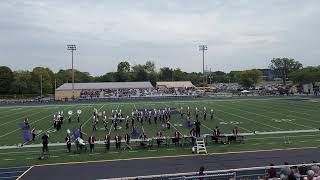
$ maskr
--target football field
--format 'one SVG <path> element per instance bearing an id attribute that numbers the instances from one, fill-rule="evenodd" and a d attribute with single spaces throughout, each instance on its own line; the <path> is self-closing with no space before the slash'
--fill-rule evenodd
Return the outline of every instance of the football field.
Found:
<path id="1" fill-rule="evenodd" d="M 231 134 L 234 127 L 238 127 L 241 133 L 257 133 L 257 135 L 245 136 L 245 144 L 228 144 L 226 145 L 209 143 L 207 147 L 209 153 L 218 153 L 244 151 L 250 151 L 271 149 L 294 148 L 312 147 L 319 146 L 320 142 L 320 99 L 303 99 L 295 98 L 289 99 L 271 98 L 243 99 L 221 99 L 195 100 L 141 101 L 137 101 L 84 104 L 43 105 L 25 106 L 6 106 L 0 107 L 0 167 L 31 165 L 45 163 L 65 162 L 72 161 L 86 161 L 106 159 L 118 159 L 151 156 L 162 156 L 171 155 L 190 154 L 190 146 L 173 146 L 148 149 L 142 149 L 135 147 L 131 150 L 126 150 L 119 152 L 112 146 L 110 152 L 105 153 L 102 145 L 98 145 L 94 153 L 85 153 L 81 154 L 67 153 L 65 145 L 50 147 L 50 144 L 64 143 L 64 139 L 66 135 L 67 129 L 73 130 L 82 124 L 85 135 L 84 140 L 87 140 L 89 135 L 94 134 L 98 140 L 103 141 L 105 132 L 100 118 L 97 131 L 92 132 L 92 117 L 94 108 L 101 112 L 105 111 L 109 119 L 112 110 L 121 110 L 125 117 L 130 116 L 132 111 L 170 108 L 172 111 L 172 116 L 170 120 L 172 127 L 164 130 L 164 136 L 174 136 L 174 132 L 178 131 L 185 135 L 189 135 L 190 129 L 186 125 L 186 116 L 180 117 L 180 111 L 181 107 L 185 113 L 189 106 L 192 116 L 194 120 L 196 107 L 199 111 L 199 119 L 201 122 L 201 134 L 211 134 L 213 129 L 217 126 L 220 128 L 222 134 Z M 43 133 L 48 132 L 50 137 L 49 142 L 50 154 L 50 158 L 41 161 L 37 160 L 41 151 L 41 147 L 13 147 L 26 143 L 23 138 L 23 133 L 21 129 L 21 124 L 25 118 L 29 119 L 31 129 L 35 127 L 38 134 L 35 141 L 31 144 L 41 144 L 41 137 Z M 149 137 L 155 137 L 157 132 L 163 128 L 160 122 L 155 124 L 152 118 L 150 125 L 147 120 L 142 124 L 136 123 L 138 131 L 143 132 Z M 52 127 L 53 117 L 59 111 L 63 111 L 65 115 L 65 120 L 60 131 L 57 131 Z M 119 130 L 116 131 L 111 127 L 111 135 L 112 139 L 117 133 L 123 137 L 127 133 L 131 134 L 132 128 L 126 129 L 124 121 L 118 125 Z M 67 117 L 67 111 L 73 111 L 72 122 L 68 124 Z M 77 122 L 76 113 L 77 110 L 81 110 L 80 123 Z M 208 115 L 205 121 L 203 119 L 203 113 L 205 107 Z M 256 132 L 269 132 L 263 136 Z M 213 108 L 213 120 L 209 119 Z M 111 123 L 108 124 L 110 129 Z M 286 133 L 281 132 L 291 131 Z"/>

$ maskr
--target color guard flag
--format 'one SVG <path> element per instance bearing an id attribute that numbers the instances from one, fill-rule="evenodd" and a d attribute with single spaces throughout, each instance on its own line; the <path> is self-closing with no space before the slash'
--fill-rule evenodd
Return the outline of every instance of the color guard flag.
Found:
<path id="1" fill-rule="evenodd" d="M 30 134 L 28 130 L 24 130 L 23 133 L 23 137 L 25 141 L 30 141 Z"/>
<path id="2" fill-rule="evenodd" d="M 75 139 L 79 137 L 80 135 L 80 130 L 79 129 L 75 129 L 73 132 L 73 135 Z"/>
<path id="3" fill-rule="evenodd" d="M 193 126 L 193 122 L 190 120 L 186 120 L 184 123 L 185 127 L 190 128 L 194 127 Z"/>
<path id="4" fill-rule="evenodd" d="M 137 130 L 133 130 L 131 134 L 133 137 L 138 137 L 140 134 L 141 133 Z"/>

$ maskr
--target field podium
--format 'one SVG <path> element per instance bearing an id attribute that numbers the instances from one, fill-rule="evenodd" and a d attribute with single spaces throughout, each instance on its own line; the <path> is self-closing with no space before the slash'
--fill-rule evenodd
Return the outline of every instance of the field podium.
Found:
<path id="1" fill-rule="evenodd" d="M 197 138 L 196 139 L 196 149 L 198 154 L 203 153 L 207 154 L 207 152 L 204 139 L 203 137 L 199 137 Z"/>

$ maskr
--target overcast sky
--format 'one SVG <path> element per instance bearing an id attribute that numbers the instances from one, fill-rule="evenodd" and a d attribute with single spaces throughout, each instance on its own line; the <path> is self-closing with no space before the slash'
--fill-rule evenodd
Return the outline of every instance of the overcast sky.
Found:
<path id="1" fill-rule="evenodd" d="M 35 66 L 42 66 L 49 67 L 55 71 L 71 67 L 71 54 L 66 49 L 66 44 L 77 44 L 75 55 L 75 67 L 80 70 L 89 72 L 94 75 L 101 75 L 109 71 L 115 71 L 117 63 L 125 59 L 132 64 L 143 63 L 147 60 L 153 60 L 158 68 L 166 66 L 175 68 L 179 67 L 186 71 L 202 71 L 202 57 L 197 45 L 207 44 L 206 65 L 214 71 L 219 70 L 225 71 L 267 67 L 272 57 L 292 57 L 306 65 L 320 65 L 320 0 L 314 0 L 220 0 L 183 0 L 179 1 L 169 0 L 129 0 L 125 1 L 89 0 L 29 0 L 0 0 L 0 65 L 5 65 L 15 69 L 26 69 L 30 70 Z"/>

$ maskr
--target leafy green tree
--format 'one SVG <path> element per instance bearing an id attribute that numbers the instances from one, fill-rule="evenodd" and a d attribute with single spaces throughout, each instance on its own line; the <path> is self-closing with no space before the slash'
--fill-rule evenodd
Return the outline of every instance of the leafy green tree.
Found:
<path id="1" fill-rule="evenodd" d="M 250 70 L 247 70 L 240 72 L 239 77 L 239 85 L 240 83 L 243 87 L 248 88 L 252 87 L 260 81 L 261 81 L 262 77 L 262 72 L 258 70 L 254 69 Z"/>
<path id="2" fill-rule="evenodd" d="M 101 76 L 95 77 L 94 80 L 96 82 L 112 82 L 116 81 L 116 73 L 114 72 L 109 72 Z"/>
<path id="3" fill-rule="evenodd" d="M 188 80 L 189 80 L 196 86 L 203 86 L 203 75 L 202 73 L 192 72 L 193 73 L 188 73 Z"/>
<path id="4" fill-rule="evenodd" d="M 186 81 L 187 79 L 187 75 L 185 74 L 188 74 L 184 72 L 179 68 L 175 69 L 174 69 L 172 73 L 173 73 L 173 80 L 176 81 Z"/>
<path id="5" fill-rule="evenodd" d="M 145 65 L 138 64 L 132 67 L 133 79 L 135 81 L 147 81 L 148 79 L 148 74 L 146 70 Z"/>
<path id="6" fill-rule="evenodd" d="M 12 81 L 13 81 L 13 74 L 12 70 L 8 67 L 4 66 L 0 66 L 0 94 L 8 94 L 10 90 Z"/>
<path id="7" fill-rule="evenodd" d="M 32 89 L 32 84 L 33 82 L 31 81 L 32 77 L 31 72 L 27 71 L 15 71 L 14 74 L 14 79 L 11 85 L 11 93 L 18 94 L 22 94 L 20 95 L 27 94 L 33 94 Z"/>
<path id="8" fill-rule="evenodd" d="M 125 61 L 123 61 L 119 63 L 117 67 L 117 72 L 129 72 L 130 70 L 130 66 L 129 62 Z"/>
<path id="9" fill-rule="evenodd" d="M 172 81 L 173 79 L 173 70 L 171 68 L 167 67 L 162 67 L 164 68 L 160 68 L 160 80 L 163 81 Z"/>
<path id="10" fill-rule="evenodd" d="M 154 72 L 155 70 L 155 63 L 152 61 L 147 61 L 145 64 L 145 68 L 148 73 Z"/>
<path id="11" fill-rule="evenodd" d="M 54 89 L 54 74 L 49 68 L 39 67 L 34 67 L 32 71 L 32 75 L 31 80 L 32 78 L 33 84 L 32 91 L 39 94 L 40 93 L 41 81 L 42 79 L 42 86 L 43 94 L 52 94 Z"/>
<path id="12" fill-rule="evenodd" d="M 303 67 L 301 63 L 300 62 L 293 59 L 285 58 L 273 58 L 269 67 L 274 70 L 278 72 L 282 79 L 284 85 L 286 85 L 287 77 L 288 79 L 288 74 L 292 72 L 302 68 Z"/>
<path id="13" fill-rule="evenodd" d="M 232 82 L 237 82 L 240 80 L 238 78 L 241 71 L 230 71 L 230 73 L 228 73 L 228 75 L 231 83 Z"/>
<path id="14" fill-rule="evenodd" d="M 289 77 L 293 82 L 301 84 L 310 83 L 312 83 L 314 86 L 316 82 L 320 82 L 320 66 L 316 67 L 311 67 L 311 66 L 309 67 L 305 67 L 307 68 L 300 69 L 289 74 Z"/>

